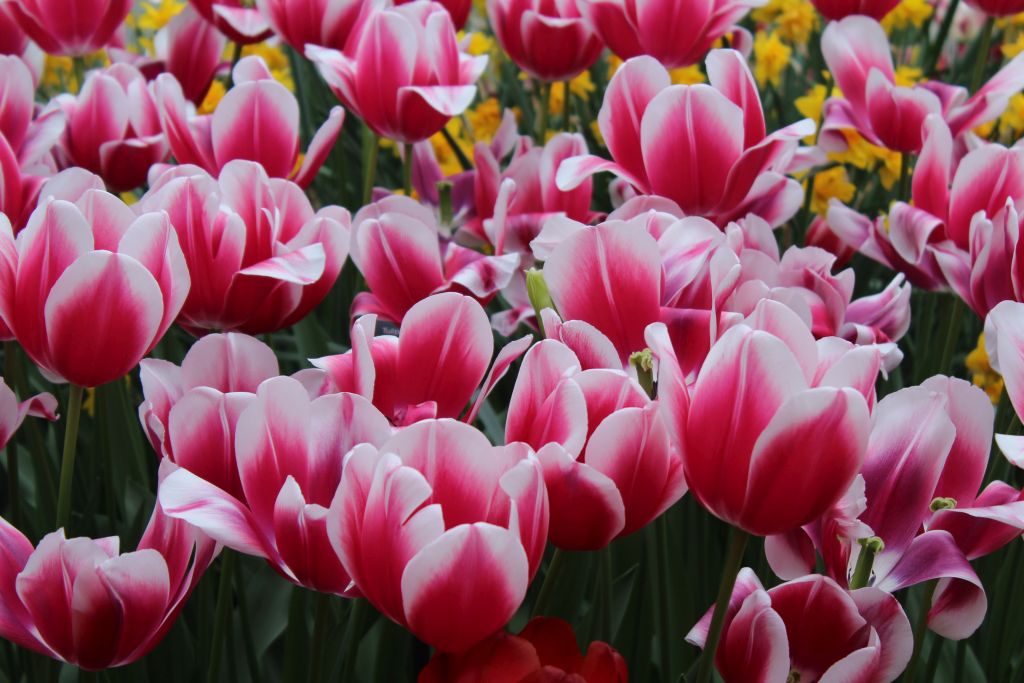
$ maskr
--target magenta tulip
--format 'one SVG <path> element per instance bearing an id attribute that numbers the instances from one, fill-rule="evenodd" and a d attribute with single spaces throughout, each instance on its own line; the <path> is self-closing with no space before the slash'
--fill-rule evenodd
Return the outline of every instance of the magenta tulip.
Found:
<path id="1" fill-rule="evenodd" d="M 857 681 L 865 683 L 890 683 L 900 675 L 912 657 L 914 638 L 909 621 L 899 602 L 890 595 L 875 588 L 864 588 L 848 593 L 828 577 L 814 575 L 788 582 L 766 591 L 751 570 L 743 569 L 731 596 L 720 643 L 715 656 L 716 666 L 725 683 L 770 682 L 791 679 L 813 681 Z M 687 641 L 700 647 L 705 646 L 711 620 L 710 612 L 687 634 Z"/>
<path id="2" fill-rule="evenodd" d="M 594 63 L 604 47 L 600 38 L 581 16 L 574 0 L 488 0 L 487 8 L 492 27 L 501 46 L 515 63 L 533 77 L 545 81 L 559 81 L 572 79 L 587 69 Z"/>
<path id="3" fill-rule="evenodd" d="M 517 358 L 526 350 L 532 338 L 526 337 L 507 344 L 499 353 L 488 371 L 493 349 L 493 335 L 484 309 L 472 298 L 455 293 L 444 293 L 431 296 L 413 306 L 403 320 L 397 337 L 386 335 L 374 336 L 375 315 L 362 316 L 352 327 L 352 351 L 312 360 L 318 370 L 301 371 L 300 376 L 314 394 L 349 392 L 360 394 L 372 402 L 395 426 L 404 426 L 425 419 L 465 417 L 466 422 L 473 423 L 487 396 Z M 470 402 L 479 387 L 480 391 L 470 407 Z"/>
<path id="4" fill-rule="evenodd" d="M 548 528 L 548 502 L 540 466 L 530 449 L 520 444 L 496 448 L 475 428 L 450 420 L 427 420 L 403 429 L 379 447 L 361 444 L 346 457 L 342 481 L 326 518 L 329 540 L 358 589 L 377 609 L 425 642 L 444 652 L 463 651 L 503 627 L 517 610 L 542 559 Z"/>
<path id="5" fill-rule="evenodd" d="M 672 411 L 677 433 L 684 439 L 682 450 L 687 483 L 701 504 L 721 519 L 754 535 L 768 535 L 791 531 L 815 519 L 842 497 L 859 471 L 864 458 L 869 430 L 868 401 L 882 360 L 878 349 L 850 347 L 842 362 L 825 354 L 827 339 L 817 343 L 793 311 L 776 302 L 763 301 L 748 321 L 732 327 L 713 345 L 691 391 L 688 409 L 683 401 Z"/>
<path id="6" fill-rule="evenodd" d="M 323 300 L 338 276 L 347 256 L 349 237 L 349 213 L 339 207 L 325 207 L 316 213 L 299 186 L 281 178 L 269 178 L 261 165 L 247 161 L 229 161 L 216 180 L 197 167 L 176 167 L 159 176 L 137 206 L 140 211 L 165 211 L 181 245 L 189 268 L 195 275 L 194 287 L 181 310 L 179 321 L 188 331 L 231 330 L 255 334 L 274 331 L 293 325 Z"/>
<path id="7" fill-rule="evenodd" d="M 256 5 L 279 37 L 300 53 L 304 52 L 307 45 L 320 46 L 343 51 L 350 36 L 357 32 L 359 25 L 370 14 L 383 6 L 381 0 L 268 0 L 256 0 Z"/>
<path id="8" fill-rule="evenodd" d="M 151 167 L 169 157 L 169 149 L 161 125 L 156 100 L 144 77 L 136 68 L 126 64 L 116 64 L 104 70 L 90 72 L 78 96 L 66 94 L 60 96 L 53 101 L 64 113 L 67 123 L 62 149 L 69 165 L 79 166 L 102 177 L 111 190 L 118 192 L 131 190 L 145 183 Z"/>
<path id="9" fill-rule="evenodd" d="M 707 216 L 720 226 L 753 212 L 774 226 L 788 220 L 799 207 L 804 195 L 798 184 L 782 175 L 800 138 L 814 132 L 814 123 L 806 119 L 766 136 L 764 117 L 756 85 L 743 56 L 734 50 L 715 50 L 708 54 L 707 63 L 711 85 L 672 85 L 668 71 L 652 57 L 638 57 L 628 60 L 611 79 L 597 122 L 614 161 L 592 156 L 574 157 L 563 162 L 556 177 L 559 188 L 570 190 L 598 171 L 611 171 L 643 194 L 657 194 L 672 200 L 688 215 Z"/>
<path id="10" fill-rule="evenodd" d="M 243 553 L 264 558 L 290 581 L 316 590 L 342 594 L 349 593 L 351 581 L 328 542 L 328 509 L 342 480 L 342 468 L 346 453 L 358 444 L 383 444 L 393 431 L 385 418 L 366 400 L 351 394 L 335 394 L 311 400 L 302 385 L 292 378 L 280 377 L 262 382 L 251 402 L 239 414 L 234 439 L 234 461 L 219 465 L 236 468 L 241 490 L 232 494 L 183 465 L 160 483 L 159 498 L 168 515 L 191 523 L 216 540 Z M 191 447 L 202 448 L 202 441 L 220 436 L 197 428 L 188 437 L 200 441 Z"/>
<path id="11" fill-rule="evenodd" d="M 119 538 L 66 538 L 63 529 L 47 534 L 36 547 L 4 519 L 0 523 L 0 635 L 19 645 L 90 671 L 126 665 L 147 655 L 167 634 L 194 588 L 217 553 L 218 546 L 186 524 L 167 517 L 158 504 L 135 552 L 119 553 Z"/>
<path id="12" fill-rule="evenodd" d="M 612 355 L 613 368 L 582 369 L 579 359 L 568 346 L 550 339 L 535 345 L 526 355 L 509 403 L 505 442 L 524 442 L 538 451 L 551 506 L 550 539 L 555 546 L 572 550 L 592 550 L 603 548 L 615 538 L 633 533 L 653 520 L 684 495 L 686 490 L 681 455 L 671 439 L 659 402 L 650 400 L 638 384 L 620 370 L 618 359 Z"/>
<path id="13" fill-rule="evenodd" d="M 214 175 L 219 174 L 232 160 L 257 161 L 272 178 L 289 178 L 304 188 L 311 184 L 330 152 L 341 131 L 345 112 L 339 107 L 332 108 L 328 118 L 314 136 L 304 157 L 299 164 L 299 106 L 295 97 L 273 77 L 261 57 L 246 57 L 235 66 L 234 75 L 235 86 L 226 94 L 212 115 L 190 117 L 181 86 L 171 75 L 162 75 L 157 79 L 156 90 L 162 124 L 175 159 L 181 164 L 194 164 Z"/>
<path id="14" fill-rule="evenodd" d="M 273 31 L 270 25 L 257 9 L 248 0 L 188 0 L 191 4 L 205 20 L 214 26 L 232 41 L 239 44 L 248 44 L 260 42 L 270 37 Z"/>
<path id="15" fill-rule="evenodd" d="M 134 6 L 131 0 L 1 0 L 7 9 L 11 12 L 23 30 L 48 54 L 74 57 L 83 56 L 101 49 L 109 43 Z"/>
<path id="16" fill-rule="evenodd" d="M 32 216 L 27 227 L 15 238 L 8 225 L 0 225 L 0 315 L 31 359 L 51 378 L 89 388 L 122 377 L 152 350 L 175 319 L 189 292 L 190 276 L 178 239 L 166 215 L 150 212 L 137 217 L 119 198 L 97 189 L 86 189 L 73 202 L 48 196 L 47 188 L 57 188 L 69 178 L 61 174 L 42 189 L 43 201 Z"/>
<path id="17" fill-rule="evenodd" d="M 732 30 L 751 8 L 760 4 L 755 0 L 716 0 L 698 3 L 687 0 L 649 0 L 645 2 L 630 0 L 577 0 L 578 9 L 613 53 L 623 59 L 644 55 L 652 56 L 668 68 L 688 66 L 700 62 L 715 43 Z"/>
<path id="18" fill-rule="evenodd" d="M 486 66 L 487 56 L 473 57 L 460 51 L 451 17 L 439 3 L 419 0 L 376 12 L 369 16 L 358 35 L 352 39 L 344 53 L 333 49 L 307 46 L 306 55 L 316 63 L 322 75 L 337 97 L 369 125 L 377 135 L 405 143 L 413 143 L 427 138 L 441 130 L 450 118 L 464 112 L 476 95 L 475 82 Z"/>
<path id="19" fill-rule="evenodd" d="M 389 321 L 400 324 L 409 310 L 417 303 L 435 293 L 450 291 L 470 294 L 482 302 L 488 302 L 497 291 L 508 284 L 519 262 L 519 254 L 488 256 L 441 238 L 436 218 L 431 211 L 412 199 L 394 195 L 362 208 L 353 219 L 351 258 L 366 279 L 370 291 L 358 294 L 352 308 L 354 314 L 374 313 Z"/>

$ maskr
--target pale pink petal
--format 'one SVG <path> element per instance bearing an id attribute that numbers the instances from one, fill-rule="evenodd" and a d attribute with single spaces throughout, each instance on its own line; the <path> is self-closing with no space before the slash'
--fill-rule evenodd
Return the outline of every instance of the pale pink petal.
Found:
<path id="1" fill-rule="evenodd" d="M 294 96 L 276 81 L 258 81 L 239 84 L 231 89 L 219 104 L 212 118 L 211 132 L 214 145 L 213 149 L 218 166 L 222 167 L 231 160 L 244 159 L 261 163 L 270 176 L 286 178 L 291 175 L 298 152 L 299 108 Z"/>

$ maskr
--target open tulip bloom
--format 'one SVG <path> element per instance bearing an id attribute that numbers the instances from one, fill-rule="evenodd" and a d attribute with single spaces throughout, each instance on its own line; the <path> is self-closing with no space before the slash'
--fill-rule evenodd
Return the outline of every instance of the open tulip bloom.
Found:
<path id="1" fill-rule="evenodd" d="M 184 680 L 466 683 L 888 683 L 1024 681 L 1024 425 L 1024 41 L 1021 0 L 4 0 L 0 0 L 0 641 L 0 678 L 14 682 L 96 680 L 153 683 Z"/>

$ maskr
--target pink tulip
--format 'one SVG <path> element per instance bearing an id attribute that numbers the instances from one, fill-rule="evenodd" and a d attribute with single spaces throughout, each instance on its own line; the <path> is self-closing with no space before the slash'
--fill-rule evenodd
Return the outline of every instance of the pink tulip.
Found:
<path id="1" fill-rule="evenodd" d="M 717 41 L 732 30 L 751 8 L 761 4 L 756 0 L 716 0 L 698 4 L 680 0 L 657 0 L 653 2 L 635 2 L 631 0 L 576 0 L 579 10 L 612 52 L 623 59 L 649 54 L 668 68 L 688 66 L 699 62 Z"/>
<path id="2" fill-rule="evenodd" d="M 472 57 L 460 51 L 450 15 L 439 3 L 420 0 L 375 12 L 367 18 L 360 33 L 350 41 L 345 53 L 331 49 L 307 45 L 306 56 L 316 63 L 322 75 L 337 97 L 369 125 L 377 135 L 405 143 L 423 140 L 440 131 L 449 119 L 464 112 L 476 95 L 475 82 L 486 66 L 487 56 Z"/>
<path id="3" fill-rule="evenodd" d="M 1024 413 L 1024 327 L 1021 323 L 1024 304 L 1014 301 L 1004 301 L 992 309 L 985 321 L 985 345 L 992 367 L 1000 373 L 1003 377 L 1007 394 L 1018 416 Z M 1009 461 L 1018 467 L 1024 466 L 1024 437 L 1002 434 L 996 436 L 997 443 Z"/>
<path id="4" fill-rule="evenodd" d="M 3 109 L 0 113 L 0 212 L 6 214 L 18 231 L 23 227 L 36 204 L 40 188 L 51 173 L 52 161 L 51 151 L 57 143 L 65 127 L 65 118 L 60 111 L 52 108 L 36 117 L 35 90 L 32 74 L 26 65 L 17 57 L 0 55 L 0 99 L 3 103 Z"/>
<path id="5" fill-rule="evenodd" d="M 496 448 L 473 427 L 450 420 L 425 421 L 403 429 L 379 447 L 361 444 L 346 457 L 342 481 L 326 518 L 329 540 L 358 589 L 378 610 L 425 642 L 444 652 L 461 652 L 503 627 L 518 609 L 542 558 L 547 537 L 548 502 L 540 465 L 531 451 L 520 443 Z"/>
<path id="6" fill-rule="evenodd" d="M 0 315 L 31 359 L 52 379 L 90 388 L 122 377 L 152 350 L 177 316 L 189 292 L 190 275 L 175 233 L 166 215 L 153 212 L 138 216 L 114 196 L 92 186 L 70 201 L 49 196 L 48 188 L 59 190 L 75 175 L 59 175 L 42 189 L 43 200 L 16 240 L 7 221 L 0 222 Z M 102 181 L 93 177 L 94 183 L 102 188 Z"/>
<path id="7" fill-rule="evenodd" d="M 590 67 L 603 50 L 603 42 L 589 25 L 583 20 L 574 0 L 488 0 L 487 8 L 492 27 L 499 42 L 512 61 L 533 77 L 545 81 L 562 81 L 572 79 Z"/>
<path id="8" fill-rule="evenodd" d="M 303 53 L 307 45 L 321 46 L 344 51 L 348 39 L 369 14 L 383 6 L 381 0 L 298 0 L 256 0 L 256 6 L 279 37 L 298 52 Z"/>
<path id="9" fill-rule="evenodd" d="M 890 46 L 884 30 L 879 23 L 868 17 L 854 15 L 828 25 L 822 35 L 822 54 L 845 99 L 830 99 L 825 106 L 825 118 L 821 133 L 821 144 L 828 149 L 844 149 L 846 144 L 841 129 L 854 128 L 871 142 L 902 152 L 919 152 L 923 145 L 922 130 L 925 119 L 931 114 L 941 115 L 947 122 L 954 138 L 999 116 L 1006 107 L 1010 97 L 1024 86 L 1024 58 L 1014 59 L 969 98 L 965 89 L 940 83 L 919 84 L 911 88 L 896 86 Z"/>
<path id="10" fill-rule="evenodd" d="M 26 416 L 41 417 L 51 421 L 57 421 L 57 401 L 51 393 L 42 393 L 19 402 L 15 393 L 6 383 L 3 378 L 0 378 L 0 449 L 5 447 L 18 429 Z"/>
<path id="11" fill-rule="evenodd" d="M 0 0 L 11 13 L 25 32 L 48 54 L 74 57 L 83 56 L 101 49 L 107 45 L 132 9 L 133 3 L 129 0 Z"/>
<path id="12" fill-rule="evenodd" d="M 551 506 L 550 539 L 555 546 L 572 550 L 596 550 L 645 526 L 682 497 L 686 490 L 681 455 L 672 441 L 659 402 L 650 400 L 638 384 L 619 369 L 615 355 L 611 357 L 616 369 L 598 368 L 583 370 L 578 356 L 564 344 L 550 339 L 540 342 L 527 353 L 510 400 L 506 429 L 506 443 L 523 442 L 537 450 Z M 570 323 L 564 323 L 563 329 L 568 335 Z"/>
<path id="13" fill-rule="evenodd" d="M 560 215 L 575 221 L 589 222 L 592 216 L 590 209 L 593 182 L 588 180 L 570 191 L 561 191 L 554 181 L 561 161 L 587 152 L 586 140 L 580 134 L 558 133 L 542 147 L 535 147 L 528 137 L 514 135 L 502 145 L 477 143 L 475 149 L 476 170 L 474 177 L 475 214 L 462 229 L 468 236 L 488 244 L 500 255 L 511 252 L 528 254 L 531 241 L 537 237 L 544 222 L 552 216 Z M 511 155 L 508 165 L 502 170 L 500 160 Z M 505 183 L 514 183 L 503 191 Z M 514 124 L 514 117 L 505 119 Z"/>
<path id="14" fill-rule="evenodd" d="M 279 177 L 271 179 L 259 164 L 247 161 L 231 161 L 223 168 L 217 181 L 196 167 L 177 167 L 155 178 L 149 191 L 139 202 L 138 211 L 165 211 L 180 241 L 190 270 L 195 276 L 195 285 L 181 311 L 179 322 L 194 334 L 202 330 L 233 330 L 256 334 L 278 330 L 296 323 L 323 300 L 338 276 L 348 254 L 349 213 L 339 207 L 325 207 L 316 213 L 300 187 Z"/>
<path id="15" fill-rule="evenodd" d="M 198 106 L 202 103 L 218 70 L 223 64 L 222 60 L 227 40 L 216 28 L 201 17 L 192 6 L 187 6 L 175 16 L 154 37 L 155 56 L 141 55 L 126 50 L 111 48 L 107 52 L 114 63 L 125 63 L 133 65 L 149 80 L 155 79 L 159 74 L 166 72 L 175 77 L 181 85 L 185 98 Z"/>
<path id="16" fill-rule="evenodd" d="M 415 304 L 433 294 L 448 291 L 467 293 L 483 302 L 489 301 L 497 291 L 508 284 L 519 262 L 519 255 L 486 256 L 448 240 L 442 240 L 436 218 L 430 210 L 410 198 L 394 195 L 362 208 L 353 219 L 351 258 L 366 279 L 370 292 L 359 293 L 353 305 L 353 314 L 373 313 L 395 323 L 401 323 L 407 313 Z"/>
<path id="17" fill-rule="evenodd" d="M 130 664 L 146 655 L 164 638 L 219 548 L 185 523 L 168 518 L 158 504 L 135 552 L 119 553 L 119 538 L 66 538 L 63 529 L 47 534 L 35 548 L 17 529 L 0 519 L 0 635 L 24 647 L 90 671 Z"/>
<path id="18" fill-rule="evenodd" d="M 236 468 L 240 489 L 232 493 L 203 478 L 186 464 L 169 475 L 159 486 L 160 501 L 169 516 L 190 522 L 213 538 L 238 551 L 264 558 L 288 580 L 315 590 L 343 594 L 349 592 L 351 581 L 328 542 L 328 508 L 342 480 L 342 467 L 346 453 L 358 444 L 381 445 L 392 432 L 387 420 L 366 400 L 351 394 L 336 394 L 310 400 L 303 386 L 293 378 L 279 377 L 261 383 L 252 401 L 238 414 L 234 442 L 234 460 L 218 465 Z M 198 428 L 185 437 L 201 441 L 221 436 L 211 420 L 212 434 Z"/>
<path id="19" fill-rule="evenodd" d="M 279 375 L 278 362 L 271 349 L 257 339 L 236 333 L 207 335 L 191 346 L 180 367 L 164 360 L 148 358 L 140 362 L 140 377 L 144 398 L 139 408 L 139 419 L 156 453 L 234 495 L 240 495 L 241 486 L 235 465 L 234 447 L 236 426 L 241 412 L 253 401 L 258 387 L 263 381 Z"/>
<path id="20" fill-rule="evenodd" d="M 888 683 L 896 679 L 909 663 L 914 649 L 914 636 L 908 619 L 898 601 L 890 595 L 873 587 L 846 592 L 830 578 L 814 575 L 788 582 L 766 591 L 751 570 L 743 569 L 731 596 L 720 643 L 714 661 L 725 683 L 745 683 L 751 681 L 783 681 L 787 678 L 812 681 L 860 681 L 866 683 Z M 710 611 L 687 635 L 687 641 L 703 648 L 707 640 L 711 617 Z"/>
<path id="21" fill-rule="evenodd" d="M 150 167 L 168 158 L 169 148 L 162 130 L 156 100 L 143 75 L 134 67 L 127 64 L 116 64 L 106 69 L 89 73 L 79 95 L 63 94 L 53 101 L 64 113 L 67 123 L 62 149 L 68 165 L 80 166 L 101 176 L 112 190 L 118 192 L 131 190 L 145 183 Z"/>
<path id="22" fill-rule="evenodd" d="M 814 7 L 828 20 L 837 21 L 852 15 L 865 15 L 880 22 L 898 4 L 898 0 L 813 0 Z"/>
<path id="23" fill-rule="evenodd" d="M 13 10 L 8 3 L 0 2 L 0 55 L 20 56 L 29 48 L 29 38 L 17 23 Z"/>
<path id="24" fill-rule="evenodd" d="M 487 396 L 513 363 L 528 347 L 533 338 L 526 337 L 507 344 L 492 362 L 493 337 L 485 310 L 472 298 L 455 293 L 443 293 L 428 297 L 411 308 L 402 321 L 397 337 L 386 335 L 374 336 L 375 315 L 362 316 L 352 327 L 352 349 L 346 353 L 312 360 L 318 370 L 303 371 L 300 375 L 314 395 L 349 391 L 370 400 L 395 425 L 404 426 L 423 419 L 456 418 L 463 414 L 479 387 L 480 391 L 465 417 L 467 423 L 473 422 Z"/>
<path id="25" fill-rule="evenodd" d="M 766 136 L 764 118 L 755 82 L 742 55 L 734 50 L 715 50 L 708 54 L 707 63 L 711 85 L 672 85 L 668 71 L 653 58 L 639 57 L 628 60 L 616 73 L 609 85 L 597 122 L 614 161 L 591 156 L 576 157 L 563 162 L 556 177 L 559 188 L 570 190 L 598 171 L 611 171 L 629 183 L 640 193 L 660 195 L 674 201 L 687 215 L 705 216 L 722 226 L 751 212 L 777 226 L 797 211 L 804 195 L 798 184 L 782 175 L 801 137 L 814 133 L 813 123 L 806 119 Z"/>
<path id="26" fill-rule="evenodd" d="M 233 42 L 240 44 L 248 44 L 260 42 L 270 37 L 273 33 L 271 26 L 260 12 L 245 0 L 188 0 L 191 4 L 206 21 L 213 25 Z"/>
<path id="27" fill-rule="evenodd" d="M 462 30 L 465 26 L 473 6 L 472 0 L 436 0 L 447 9 L 451 16 L 455 29 Z M 396 4 L 401 5 L 415 0 L 397 0 Z"/>
<path id="28" fill-rule="evenodd" d="M 299 106 L 295 96 L 274 79 L 261 57 L 248 57 L 241 60 L 234 68 L 234 86 L 224 97 L 213 114 L 205 116 L 189 115 L 181 86 L 171 75 L 162 75 L 157 79 L 156 92 L 163 127 L 175 159 L 181 164 L 193 164 L 216 176 L 232 161 L 246 160 L 260 163 L 272 178 L 289 178 L 304 188 L 311 184 L 330 152 L 342 128 L 345 112 L 339 107 L 332 108 L 328 118 L 314 136 L 304 158 L 299 162 Z"/>
<path id="29" fill-rule="evenodd" d="M 688 408 L 682 399 L 669 412 L 683 443 L 683 460 L 689 488 L 705 508 L 726 522 L 758 536 L 791 531 L 820 516 L 845 494 L 863 462 L 869 427 L 868 401 L 882 360 L 878 349 L 850 347 L 837 358 L 827 352 L 829 340 L 815 341 L 799 317 L 788 308 L 773 301 L 763 301 L 747 322 L 733 326 L 713 345 L 691 391 Z"/>
<path id="30" fill-rule="evenodd" d="M 767 556 L 778 573 L 786 579 L 813 571 L 815 548 L 821 553 L 830 576 L 845 585 L 864 551 L 856 541 L 874 535 L 885 544 L 873 559 L 869 584 L 890 593 L 934 579 L 941 580 L 929 607 L 928 626 L 937 633 L 949 639 L 965 639 L 981 625 L 987 607 L 983 586 L 968 561 L 993 551 L 1018 537 L 1024 528 L 1024 507 L 1020 492 L 999 481 L 978 492 L 987 466 L 992 435 L 993 407 L 984 392 L 962 380 L 939 377 L 930 378 L 922 386 L 907 388 L 888 396 L 877 404 L 862 474 L 864 482 L 860 505 L 835 508 L 809 526 L 769 540 Z"/>

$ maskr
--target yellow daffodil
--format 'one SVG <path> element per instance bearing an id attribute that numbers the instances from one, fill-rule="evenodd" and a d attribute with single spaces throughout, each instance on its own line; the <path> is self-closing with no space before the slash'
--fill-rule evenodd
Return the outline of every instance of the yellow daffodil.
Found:
<path id="1" fill-rule="evenodd" d="M 1004 385 L 1003 377 L 991 367 L 984 343 L 984 333 L 979 336 L 976 347 L 968 354 L 965 360 L 965 365 L 972 375 L 973 384 L 984 390 L 994 405 L 998 404 Z"/>
<path id="2" fill-rule="evenodd" d="M 759 84 L 763 86 L 770 83 L 776 87 L 780 86 L 781 76 L 788 64 L 792 53 L 792 48 L 782 42 L 777 32 L 768 33 L 759 32 L 755 38 L 754 47 L 754 53 L 755 63 L 754 74 Z"/>
<path id="3" fill-rule="evenodd" d="M 844 167 L 838 166 L 817 173 L 814 178 L 814 184 L 811 202 L 811 210 L 819 215 L 823 215 L 827 212 L 830 199 L 836 198 L 846 204 L 852 200 L 857 188 L 850 182 Z"/>

